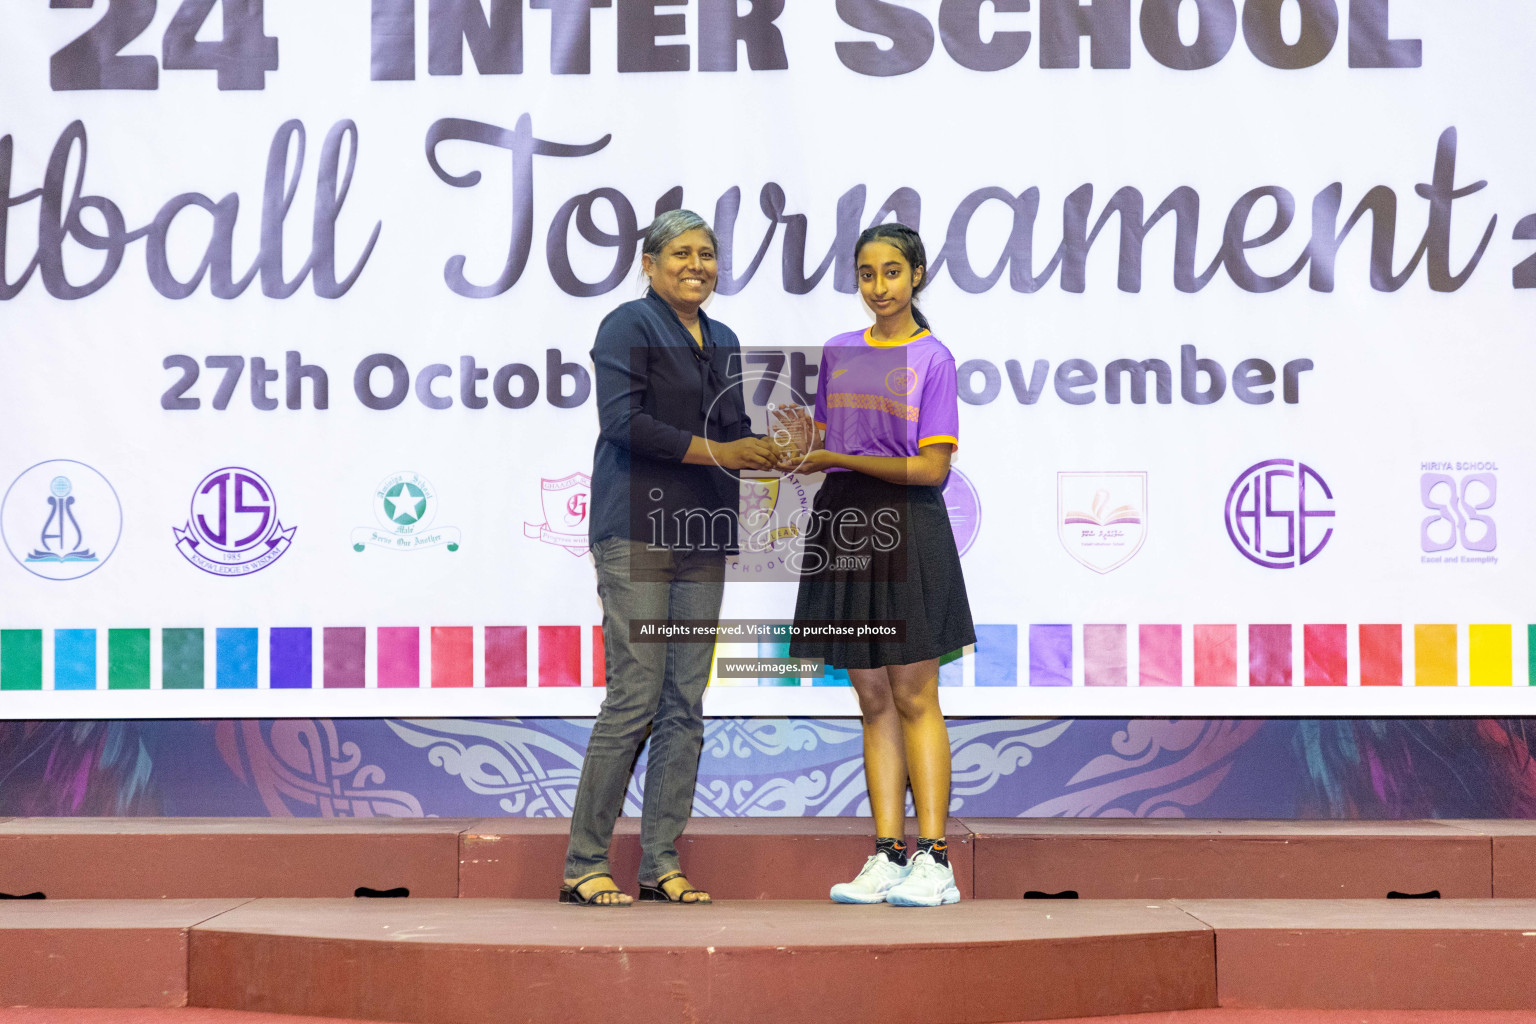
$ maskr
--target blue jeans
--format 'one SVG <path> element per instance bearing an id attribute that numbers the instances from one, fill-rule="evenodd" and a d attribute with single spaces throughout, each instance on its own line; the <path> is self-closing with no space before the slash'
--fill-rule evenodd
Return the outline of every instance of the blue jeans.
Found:
<path id="1" fill-rule="evenodd" d="M 607 692 L 587 746 L 573 812 L 564 876 L 574 878 L 608 870 L 609 849 L 632 769 L 648 730 L 651 738 L 642 809 L 640 881 L 649 884 L 679 868 L 676 844 L 691 813 L 703 735 L 702 702 L 714 649 L 713 643 L 631 643 L 631 620 L 718 619 L 724 587 L 724 557 L 721 553 L 648 548 L 644 542 L 614 537 L 601 540 L 593 549 L 602 606 Z"/>

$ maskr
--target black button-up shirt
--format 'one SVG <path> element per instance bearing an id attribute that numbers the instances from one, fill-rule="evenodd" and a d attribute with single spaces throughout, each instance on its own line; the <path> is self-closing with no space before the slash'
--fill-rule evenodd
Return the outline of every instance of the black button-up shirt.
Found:
<path id="1" fill-rule="evenodd" d="M 645 297 L 619 306 L 601 322 L 591 354 L 594 364 L 600 431 L 595 448 L 589 537 L 592 545 L 613 536 L 645 541 L 659 547 L 719 550 L 723 553 L 736 553 L 740 489 L 738 473 L 712 464 L 688 465 L 681 462 L 695 434 L 713 441 L 731 441 L 754 434 L 742 393 L 739 341 L 729 328 L 699 312 L 703 345 L 702 350 L 673 311 L 653 289 Z"/>

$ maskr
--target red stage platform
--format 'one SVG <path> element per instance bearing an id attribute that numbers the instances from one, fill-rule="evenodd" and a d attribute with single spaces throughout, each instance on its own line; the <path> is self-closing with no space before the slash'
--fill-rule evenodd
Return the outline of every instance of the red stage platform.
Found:
<path id="1" fill-rule="evenodd" d="M 1047 908 L 1018 901 L 973 901 L 927 914 L 884 906 L 856 907 L 790 901 L 725 903 L 706 908 L 641 906 L 620 910 L 585 910 L 544 902 L 253 901 L 194 931 L 190 983 L 194 1003 L 227 1008 L 426 1022 L 600 1021 L 748 1024 L 756 1022 L 1004 1021 L 1216 1005 L 1211 931 L 1172 906 L 1106 902 Z"/>
<path id="2" fill-rule="evenodd" d="M 0 893 L 48 898 L 0 901 L 0 1006 L 205 1006 L 446 1024 L 485 1020 L 887 1021 L 990 1022 L 1219 1006 L 1498 1009 L 1536 1006 L 1528 963 L 1536 951 L 1536 899 L 1519 898 L 1536 891 L 1536 822 L 1392 823 L 961 819 L 948 826 L 964 902 L 935 910 L 833 906 L 825 889 L 853 872 L 870 850 L 868 820 L 695 819 L 679 847 L 687 870 L 722 901 L 711 907 L 577 908 L 555 904 L 567 823 L 561 820 L 227 820 L 15 819 L 0 822 Z M 635 821 L 625 819 L 615 848 L 614 873 L 631 887 L 638 855 Z M 409 899 L 352 899 L 355 892 L 401 888 Z M 1391 892 L 1439 891 L 1444 899 L 1387 900 Z M 1021 899 L 1026 893 L 1077 891 L 1080 899 Z"/>
<path id="3" fill-rule="evenodd" d="M 1260 1008 L 1273 1007 L 1447 1009 L 1526 1009 L 1536 1015 L 1536 900 L 1381 901 L 1247 900 L 1243 901 L 1178 901 L 1177 906 L 1215 929 L 1219 1000 L 1221 1006 Z"/>
<path id="4" fill-rule="evenodd" d="M 15 895 L 41 891 L 50 899 L 195 898 L 278 896 L 315 897 L 353 896 L 358 886 L 380 890 L 407 887 L 414 896 L 457 897 L 459 836 L 474 819 L 209 819 L 23 818 L 0 823 L 0 893 Z"/>
<path id="5" fill-rule="evenodd" d="M 1442 897 L 1536 896 L 1536 822 L 1320 822 L 1147 819 L 951 819 L 948 829 L 958 882 L 964 897 L 1020 898 L 1027 892 L 1077 892 L 1082 898 L 1371 898 L 1439 891 Z M 382 891 L 403 886 L 412 896 L 546 898 L 558 887 L 568 825 L 562 819 L 27 819 L 0 820 L 0 894 L 43 892 L 51 898 L 349 897 L 359 886 Z M 818 899 L 863 862 L 873 829 L 866 818 L 697 818 L 678 846 L 684 868 L 724 899 Z M 638 821 L 620 820 L 613 856 L 614 875 L 632 891 L 638 860 Z"/>
<path id="6" fill-rule="evenodd" d="M 1451 821 L 1446 823 L 1489 838 L 1491 843 L 1493 873 L 1493 897 L 1536 897 L 1536 821 L 1520 820 L 1485 820 L 1481 821 Z"/>
<path id="7" fill-rule="evenodd" d="M 1082 898 L 1385 898 L 1392 892 L 1415 894 L 1438 891 L 1443 898 L 1493 896 L 1493 859 L 1489 838 L 1465 828 L 1437 822 L 1248 821 L 1165 819 L 966 819 L 976 850 L 976 895 L 981 898 L 1019 898 L 1029 891 L 1076 891 Z"/>
<path id="8" fill-rule="evenodd" d="M 173 1007 L 186 1005 L 190 928 L 245 903 L 239 900 L 180 900 L 146 901 L 85 900 L 43 901 L 20 900 L 0 902 L 0 1006 L 111 1006 Z"/>

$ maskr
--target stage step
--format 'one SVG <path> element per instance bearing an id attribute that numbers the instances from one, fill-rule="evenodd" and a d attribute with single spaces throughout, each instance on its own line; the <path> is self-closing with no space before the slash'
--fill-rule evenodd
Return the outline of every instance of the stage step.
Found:
<path id="1" fill-rule="evenodd" d="M 1443 898 L 1536 897 L 1536 823 L 1508 821 L 1403 822 L 1233 821 L 1166 819 L 952 819 L 947 827 L 958 884 L 964 897 L 1018 899 L 1028 894 L 1074 894 L 1084 899 L 1386 898 L 1390 893 L 1439 893 Z M 558 887 L 569 826 L 567 819 L 112 819 L 19 818 L 0 821 L 0 896 L 42 892 L 50 899 L 339 897 L 402 890 L 414 897 L 552 898 Z M 723 899 L 823 899 L 832 883 L 852 877 L 869 853 L 873 825 L 867 818 L 694 818 L 679 844 L 680 861 L 692 879 Z M 611 866 L 620 885 L 634 891 L 639 858 L 637 818 L 623 818 L 617 830 Z"/>
<path id="2" fill-rule="evenodd" d="M 413 896 L 452 897 L 457 896 L 459 835 L 474 819 L 384 819 L 22 818 L 0 823 L 0 893 L 16 895 L 42 891 L 48 899 L 323 897 L 353 896 L 359 887 L 382 891 L 405 887 Z"/>
<path id="3" fill-rule="evenodd" d="M 1536 1004 L 1536 899 L 1071 901 L 975 900 L 930 910 L 793 901 L 737 901 L 696 908 L 648 904 L 622 909 L 579 908 L 543 901 L 431 899 L 265 899 L 255 900 L 0 901 L 0 1006 L 201 1007 L 434 1024 L 527 1020 L 752 1022 L 932 1020 L 962 1024 L 1214 1007 L 1273 1009 L 1527 1010 Z"/>
<path id="4" fill-rule="evenodd" d="M 1215 929 L 1219 1005 L 1236 1008 L 1443 1009 L 1531 1010 L 1536 1007 L 1536 900 L 1483 899 L 1450 901 L 1314 900 L 1176 901 L 1177 906 Z"/>
<path id="5" fill-rule="evenodd" d="M 1245 821 L 1105 818 L 1101 819 L 966 819 L 974 848 L 976 897 L 1017 899 L 1028 893 L 1076 892 L 1083 899 L 1120 898 L 1386 898 L 1393 892 L 1418 895 L 1437 891 L 1444 899 L 1494 896 L 1494 844 L 1474 829 L 1484 823 L 1325 821 Z"/>
<path id="6" fill-rule="evenodd" d="M 1171 904 L 1108 901 L 1052 907 L 1017 901 L 972 901 L 934 910 L 787 901 L 747 901 L 695 908 L 655 905 L 600 909 L 488 899 L 473 901 L 253 901 L 193 931 L 189 990 L 193 1005 L 437 1024 L 556 1020 L 741 1024 L 836 1021 L 840 1024 L 882 1024 L 894 1020 L 965 1022 L 1011 1021 L 1215 1006 L 1216 982 L 1212 931 Z"/>
<path id="7" fill-rule="evenodd" d="M 873 821 L 866 818 L 758 818 L 693 818 L 677 846 L 681 865 L 690 878 L 720 899 L 825 899 L 831 886 L 854 876 L 872 851 Z M 460 869 L 460 896 L 537 899 L 553 897 L 562 873 L 569 828 L 568 819 L 499 819 L 480 820 L 464 833 Z M 638 818 L 622 818 L 619 823 L 609 865 L 618 884 L 634 895 L 640 855 Z M 964 822 L 951 818 L 947 827 L 951 861 L 963 899 L 973 896 L 973 850 L 970 831 Z"/>
<path id="8" fill-rule="evenodd" d="M 1492 850 L 1492 893 L 1493 897 L 1524 898 L 1536 897 L 1536 820 L 1451 820 L 1444 823 L 1490 838 Z"/>
<path id="9" fill-rule="evenodd" d="M 0 1006 L 85 1007 L 178 1007 L 186 1005 L 190 929 L 242 904 L 243 900 L 49 901 L 0 901 Z"/>

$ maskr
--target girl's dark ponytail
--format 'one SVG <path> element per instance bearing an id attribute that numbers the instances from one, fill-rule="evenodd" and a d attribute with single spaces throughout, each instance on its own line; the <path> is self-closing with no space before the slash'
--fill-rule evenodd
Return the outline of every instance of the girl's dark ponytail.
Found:
<path id="1" fill-rule="evenodd" d="M 916 303 L 916 297 L 928 284 L 926 252 L 919 234 L 911 228 L 899 223 L 884 223 L 867 228 L 858 237 L 853 255 L 856 264 L 858 255 L 867 244 L 877 241 L 887 242 L 897 248 L 914 272 L 921 267 L 924 276 L 914 289 L 914 299 L 912 313 L 915 321 L 922 329 L 932 331 L 929 322 Z"/>

